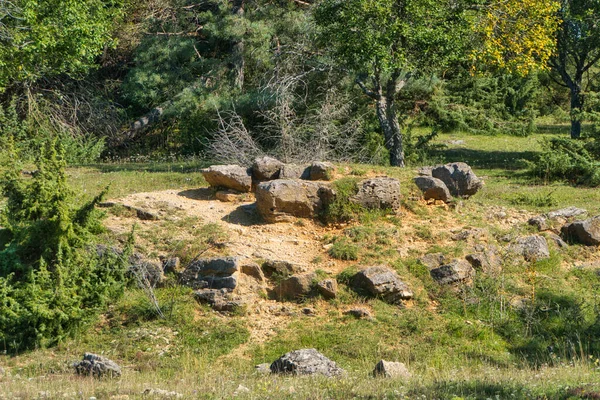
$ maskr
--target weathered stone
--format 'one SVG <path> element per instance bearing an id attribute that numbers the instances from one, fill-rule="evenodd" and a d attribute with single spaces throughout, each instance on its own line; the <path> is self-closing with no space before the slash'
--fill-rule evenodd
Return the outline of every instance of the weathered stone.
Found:
<path id="1" fill-rule="evenodd" d="M 315 274 L 311 272 L 312 273 L 293 275 L 281 281 L 277 289 L 277 294 L 280 299 L 295 300 L 309 296 L 312 291 L 313 282 L 315 278 Z"/>
<path id="2" fill-rule="evenodd" d="M 358 319 L 371 319 L 372 317 L 370 311 L 364 308 L 354 308 L 348 310 L 344 312 L 345 315 L 349 315 L 354 317 Z"/>
<path id="3" fill-rule="evenodd" d="M 259 181 L 268 181 L 280 178 L 280 171 L 284 164 L 280 161 L 271 157 L 265 156 L 260 158 L 256 158 L 252 166 L 252 173 L 254 180 Z"/>
<path id="4" fill-rule="evenodd" d="M 174 273 L 176 274 L 181 272 L 181 265 L 179 257 L 163 257 L 162 259 L 161 257 L 162 267 L 164 273 Z"/>
<path id="5" fill-rule="evenodd" d="M 578 208 L 573 206 L 571 206 L 562 209 L 550 212 L 546 214 L 547 218 L 552 219 L 562 218 L 567 219 L 586 214 L 588 210 Z"/>
<path id="6" fill-rule="evenodd" d="M 148 286 L 153 287 L 159 286 L 164 281 L 164 277 L 162 265 L 147 260 L 136 254 L 133 260 L 130 256 L 130 265 L 127 272 L 132 275 L 140 286 L 144 287 Z"/>
<path id="7" fill-rule="evenodd" d="M 226 191 L 217 191 L 215 194 L 215 198 L 220 201 L 223 202 L 234 202 L 238 200 L 239 196 L 239 192 L 237 192 L 228 190 Z"/>
<path id="8" fill-rule="evenodd" d="M 297 180 L 273 180 L 275 181 L 263 182 L 258 185 L 255 193 L 256 197 L 257 210 L 264 220 L 268 222 L 289 221 L 292 217 L 313 218 L 329 204 L 334 200 L 334 192 L 327 184 Z"/>
<path id="9" fill-rule="evenodd" d="M 568 244 L 558 235 L 552 232 L 548 232 L 546 233 L 545 233 L 548 238 L 555 243 L 556 246 L 560 248 L 567 248 L 568 246 Z"/>
<path id="10" fill-rule="evenodd" d="M 276 275 L 279 277 L 287 277 L 291 275 L 303 272 L 307 269 L 304 266 L 286 261 L 282 260 L 266 260 L 262 266 L 265 276 L 270 277 Z"/>
<path id="11" fill-rule="evenodd" d="M 600 216 L 596 216 L 582 221 L 577 221 L 564 225 L 561 229 L 562 235 L 565 240 L 583 244 L 589 246 L 596 246 L 600 245 Z"/>
<path id="12" fill-rule="evenodd" d="M 473 195 L 483 187 L 483 181 L 476 176 L 468 164 L 461 162 L 457 162 L 435 167 L 432 171 L 432 176 L 443 181 L 453 196 L 457 196 L 468 197 Z"/>
<path id="13" fill-rule="evenodd" d="M 376 377 L 399 378 L 409 379 L 412 376 L 404 364 L 400 362 L 393 362 L 382 360 L 376 364 L 372 374 Z"/>
<path id="14" fill-rule="evenodd" d="M 400 183 L 398 179 L 386 177 L 381 177 L 364 180 L 358 183 L 358 190 L 357 194 L 351 197 L 351 201 L 364 207 L 370 209 L 390 209 L 395 211 L 399 209 L 401 196 L 400 191 Z"/>
<path id="15" fill-rule="evenodd" d="M 537 216 L 529 219 L 528 222 L 529 225 L 534 226 L 540 231 L 543 231 L 549 229 L 548 225 L 547 220 L 544 216 Z"/>
<path id="16" fill-rule="evenodd" d="M 289 164 L 284 164 L 281 168 L 280 172 L 279 179 L 296 179 L 309 180 L 310 176 L 311 167 L 307 165 Z"/>
<path id="17" fill-rule="evenodd" d="M 532 235 L 528 236 L 517 238 L 516 243 L 509 248 L 513 252 L 523 256 L 528 261 L 532 261 L 544 259 L 550 257 L 550 255 L 547 242 L 545 238 L 539 235 Z"/>
<path id="18" fill-rule="evenodd" d="M 241 272 L 247 275 L 251 276 L 260 282 L 263 282 L 265 278 L 263 271 L 260 266 L 256 263 L 252 262 L 246 262 L 241 265 Z"/>
<path id="19" fill-rule="evenodd" d="M 467 240 L 471 238 L 475 239 L 479 239 L 484 235 L 486 231 L 484 229 L 478 228 L 473 228 L 471 229 L 467 229 L 457 233 L 452 236 L 451 239 L 455 241 L 460 241 Z"/>
<path id="20" fill-rule="evenodd" d="M 194 296 L 197 301 L 202 304 L 207 304 L 214 310 L 220 312 L 232 312 L 238 310 L 245 305 L 245 304 L 241 297 L 234 298 L 229 289 L 201 289 L 194 292 Z"/>
<path id="21" fill-rule="evenodd" d="M 444 182 L 439 179 L 428 176 L 420 176 L 413 179 L 416 185 L 423 193 L 423 198 L 426 200 L 440 200 L 445 202 L 449 202 L 452 198 L 450 193 Z"/>
<path id="22" fill-rule="evenodd" d="M 236 165 L 215 165 L 201 171 L 205 179 L 211 187 L 216 187 L 235 190 L 239 192 L 250 192 L 252 187 L 252 177 L 249 169 Z"/>
<path id="23" fill-rule="evenodd" d="M 180 275 L 180 279 L 182 283 L 195 289 L 234 289 L 237 285 L 237 273 L 239 270 L 239 262 L 237 258 L 233 257 L 226 257 L 222 258 L 200 259 L 191 263 Z"/>
<path id="24" fill-rule="evenodd" d="M 333 174 L 335 170 L 335 166 L 331 163 L 327 162 L 315 162 L 311 164 L 310 169 L 309 179 L 315 181 L 327 181 L 333 179 Z"/>
<path id="25" fill-rule="evenodd" d="M 335 364 L 336 363 L 324 356 L 315 349 L 302 349 L 287 353 L 271 364 L 270 368 L 272 373 L 299 375 L 309 375 L 320 374 L 329 377 L 333 377 L 341 375 L 346 372 Z"/>
<path id="26" fill-rule="evenodd" d="M 418 259 L 424 265 L 430 269 L 436 268 L 442 265 L 451 261 L 447 256 L 442 253 L 428 253 Z"/>
<path id="27" fill-rule="evenodd" d="M 408 300 L 413 297 L 413 293 L 409 288 L 407 284 L 401 281 L 397 273 L 393 270 L 384 266 L 373 266 L 359 271 L 352 279 L 352 286 L 357 290 L 364 291 L 373 296 L 379 296 L 389 303 L 397 303 L 403 300 Z"/>
<path id="28" fill-rule="evenodd" d="M 320 294 L 326 299 L 333 299 L 337 297 L 337 293 L 338 287 L 336 279 L 326 279 L 321 281 L 317 283 L 317 288 Z"/>
<path id="29" fill-rule="evenodd" d="M 470 263 L 465 260 L 454 260 L 452 262 L 430 270 L 430 274 L 435 281 L 443 285 L 450 285 L 471 280 L 475 272 Z"/>
<path id="30" fill-rule="evenodd" d="M 499 272 L 502 268 L 502 260 L 497 254 L 494 250 L 487 248 L 480 252 L 475 253 L 467 255 L 466 259 L 472 266 L 475 270 L 482 271 L 488 274 L 493 274 Z"/>
<path id="31" fill-rule="evenodd" d="M 419 176 L 427 176 L 431 177 L 432 175 L 432 171 L 434 167 L 430 166 L 426 166 L 418 169 L 417 172 Z"/>
<path id="32" fill-rule="evenodd" d="M 102 356 L 91 353 L 85 353 L 82 361 L 73 364 L 76 373 L 80 375 L 91 376 L 98 378 L 105 377 L 117 377 L 121 376 L 121 369 L 115 362 Z"/>

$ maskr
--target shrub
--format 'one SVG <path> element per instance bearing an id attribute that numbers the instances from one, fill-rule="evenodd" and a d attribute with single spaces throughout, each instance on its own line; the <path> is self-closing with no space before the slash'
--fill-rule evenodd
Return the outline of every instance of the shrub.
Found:
<path id="1" fill-rule="evenodd" d="M 350 201 L 351 197 L 358 193 L 357 178 L 344 178 L 334 182 L 333 187 L 336 193 L 335 200 L 327 206 L 321 216 L 324 221 L 328 223 L 345 222 L 355 219 L 357 216 L 365 211 L 364 207 L 361 206 Z"/>
<path id="2" fill-rule="evenodd" d="M 11 139 L 9 137 L 7 150 L 10 162 L 4 177 L 0 182 L 2 193 L 7 199 L 6 207 L 0 215 L 0 225 L 4 226 L 7 238 L 5 246 L 0 252 L 0 343 L 4 344 L 5 350 L 13 350 L 51 345 L 76 332 L 112 299 L 122 293 L 125 280 L 124 273 L 128 252 L 100 255 L 92 248 L 94 235 L 100 231 L 99 214 L 94 207 L 102 198 L 104 192 L 82 207 L 73 206 L 74 193 L 67 187 L 65 171 L 64 150 L 56 141 L 47 141 L 36 162 L 38 170 L 29 181 L 21 178 L 18 157 Z"/>

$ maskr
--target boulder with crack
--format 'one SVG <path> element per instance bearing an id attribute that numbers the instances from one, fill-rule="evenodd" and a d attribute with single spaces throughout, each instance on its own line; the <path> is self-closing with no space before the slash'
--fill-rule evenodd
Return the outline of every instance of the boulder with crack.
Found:
<path id="1" fill-rule="evenodd" d="M 411 300 L 414 294 L 407 284 L 403 282 L 395 271 L 388 267 L 384 266 L 373 266 L 362 270 L 353 276 L 351 284 L 354 289 L 360 291 L 368 293 L 369 295 L 383 298 L 386 302 L 393 303 L 399 303 L 404 300 Z"/>
<path id="2" fill-rule="evenodd" d="M 328 377 L 334 377 L 339 376 L 345 373 L 337 364 L 320 353 L 315 349 L 303 349 L 290 352 L 285 354 L 271 364 L 270 369 L 272 373 L 298 375 L 314 375 L 319 374 Z"/>
<path id="3" fill-rule="evenodd" d="M 280 161 L 272 157 L 264 156 L 265 157 L 256 158 L 252 166 L 252 173 L 254 180 L 259 182 L 272 180 L 279 179 L 280 175 L 280 171 L 284 164 Z"/>
<path id="4" fill-rule="evenodd" d="M 252 188 L 252 179 L 251 170 L 237 165 L 214 165 L 201 171 L 205 179 L 211 187 L 229 189 L 241 192 L 250 192 Z"/>
<path id="5" fill-rule="evenodd" d="M 270 222 L 289 221 L 295 217 L 306 218 L 314 218 L 332 202 L 335 196 L 334 191 L 326 183 L 297 180 L 275 180 L 258 184 L 255 192 L 257 211 L 265 221 Z"/>
<path id="6" fill-rule="evenodd" d="M 401 195 L 400 190 L 400 183 L 398 179 L 386 177 L 378 177 L 364 180 L 358 183 L 358 191 L 350 200 L 355 203 L 360 205 L 368 209 L 390 209 L 394 211 L 398 210 L 400 206 Z"/>
<path id="7" fill-rule="evenodd" d="M 235 289 L 237 285 L 237 280 L 239 268 L 239 260 L 235 257 L 224 257 L 220 258 L 199 259 L 193 262 L 181 273 L 180 280 L 183 284 L 191 287 L 195 289 Z"/>
<path id="8" fill-rule="evenodd" d="M 432 169 L 432 177 L 439 179 L 444 182 L 449 190 L 451 195 L 456 196 L 468 197 L 473 195 L 483 187 L 483 181 L 476 176 L 469 165 L 463 162 L 456 162 L 438 166 Z"/>
<path id="9" fill-rule="evenodd" d="M 561 229 L 562 236 L 568 241 L 579 243 L 589 246 L 596 246 L 600 245 L 600 216 L 596 216 L 585 220 L 577 221 L 564 225 Z"/>

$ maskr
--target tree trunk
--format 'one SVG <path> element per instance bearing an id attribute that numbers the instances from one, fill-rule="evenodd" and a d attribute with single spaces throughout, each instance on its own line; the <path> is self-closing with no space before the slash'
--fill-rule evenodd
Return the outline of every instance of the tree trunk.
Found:
<path id="1" fill-rule="evenodd" d="M 244 83 L 244 70 L 245 66 L 244 53 L 244 42 L 241 38 L 232 43 L 233 47 L 232 52 L 231 64 L 234 76 L 234 84 L 237 89 L 242 90 Z M 244 16 L 244 0 L 233 0 L 232 14 L 240 18 Z"/>
<path id="2" fill-rule="evenodd" d="M 581 113 L 583 109 L 584 101 L 583 95 L 581 93 L 581 85 L 575 82 L 570 88 L 571 101 L 570 105 L 571 111 L 571 131 L 570 131 L 572 139 L 579 139 L 581 136 Z"/>
<path id="3" fill-rule="evenodd" d="M 385 146 L 389 152 L 390 164 L 392 166 L 404 167 L 405 165 L 403 144 L 401 131 L 394 108 L 393 100 L 391 101 L 385 96 L 381 95 L 376 103 L 377 115 L 385 140 Z"/>

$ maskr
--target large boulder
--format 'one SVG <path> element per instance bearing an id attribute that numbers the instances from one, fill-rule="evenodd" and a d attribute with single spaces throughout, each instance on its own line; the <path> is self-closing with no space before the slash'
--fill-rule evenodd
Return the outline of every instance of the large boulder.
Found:
<path id="1" fill-rule="evenodd" d="M 373 375 L 376 377 L 401 378 L 407 379 L 411 377 L 410 373 L 404 364 L 400 362 L 393 362 L 382 360 L 380 360 L 376 365 L 373 371 Z"/>
<path id="2" fill-rule="evenodd" d="M 252 187 L 252 177 L 249 169 L 236 165 L 214 165 L 201 171 L 205 179 L 211 187 L 230 189 L 240 192 L 250 192 Z"/>
<path id="3" fill-rule="evenodd" d="M 310 177 L 311 167 L 306 165 L 290 164 L 284 164 L 281 168 L 279 178 L 282 179 L 298 179 L 309 180 Z"/>
<path id="4" fill-rule="evenodd" d="M 268 181 L 280 178 L 280 171 L 284 164 L 280 161 L 272 157 L 265 156 L 260 158 L 256 158 L 252 166 L 252 173 L 254 180 L 259 181 Z"/>
<path id="5" fill-rule="evenodd" d="M 440 200 L 445 202 L 449 202 L 452 198 L 452 197 L 447 187 L 444 182 L 439 179 L 428 176 L 420 176 L 413 179 L 417 187 L 423 192 L 423 196 L 425 200 Z"/>
<path id="6" fill-rule="evenodd" d="M 98 378 L 105 377 L 117 377 L 121 376 L 121 369 L 115 362 L 102 356 L 91 353 L 85 353 L 82 361 L 73 364 L 76 373 L 80 375 L 91 376 Z"/>
<path id="7" fill-rule="evenodd" d="M 528 236 L 517 238 L 516 242 L 509 249 L 514 253 L 521 255 L 528 261 L 534 261 L 551 257 L 546 239 L 543 236 L 537 235 Z"/>
<path id="8" fill-rule="evenodd" d="M 264 220 L 268 222 L 289 221 L 292 217 L 309 218 L 316 217 L 334 198 L 334 192 L 327 184 L 316 182 L 311 182 L 299 180 L 275 180 L 258 184 L 255 195 L 256 199 L 257 210 Z"/>
<path id="9" fill-rule="evenodd" d="M 327 162 L 313 162 L 310 167 L 309 179 L 315 181 L 327 181 L 333 179 L 333 174 L 335 170 L 335 166 L 331 163 Z"/>
<path id="10" fill-rule="evenodd" d="M 399 209 L 401 196 L 400 191 L 400 183 L 398 179 L 386 177 L 379 177 L 365 180 L 358 183 L 358 192 L 351 199 L 352 202 L 359 204 L 368 209 L 390 209 L 395 211 Z"/>
<path id="11" fill-rule="evenodd" d="M 562 235 L 566 240 L 583 244 L 587 246 L 596 246 L 600 245 L 600 216 L 596 216 L 582 221 L 577 221 L 564 225 L 561 229 Z"/>
<path id="12" fill-rule="evenodd" d="M 468 261 L 464 260 L 455 260 L 449 263 L 430 270 L 430 274 L 433 279 L 440 284 L 445 285 L 451 285 L 470 281 L 475 273 L 474 269 Z"/>
<path id="13" fill-rule="evenodd" d="M 386 301 L 390 303 L 397 303 L 403 300 L 408 300 L 413 297 L 413 293 L 410 289 L 407 284 L 401 281 L 397 273 L 393 270 L 385 266 L 373 266 L 362 270 L 355 274 L 351 283 L 355 290 L 366 292 L 370 295 L 374 296 L 381 297 Z"/>
<path id="14" fill-rule="evenodd" d="M 238 259 L 234 257 L 224 257 L 220 258 L 200 259 L 193 262 L 181 273 L 180 278 L 182 283 L 195 289 L 235 289 L 237 285 L 238 272 L 240 268 Z"/>
<path id="15" fill-rule="evenodd" d="M 336 363 L 326 357 L 315 349 L 302 349 L 287 353 L 272 363 L 270 369 L 272 373 L 299 375 L 312 375 L 319 374 L 328 377 L 334 377 L 344 374 L 345 371 L 336 365 Z"/>
<path id="16" fill-rule="evenodd" d="M 479 190 L 483 187 L 483 181 L 477 177 L 468 164 L 461 162 L 451 163 L 435 167 L 432 171 L 432 176 L 443 181 L 453 196 L 459 196 L 466 197 L 474 195 Z"/>
<path id="17" fill-rule="evenodd" d="M 311 294 L 313 287 L 313 282 L 316 276 L 313 272 L 303 274 L 293 275 L 281 281 L 277 289 L 277 294 L 280 299 L 295 300 L 305 298 Z"/>

